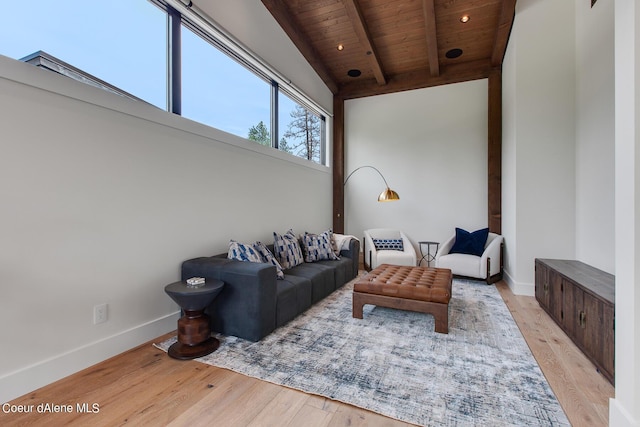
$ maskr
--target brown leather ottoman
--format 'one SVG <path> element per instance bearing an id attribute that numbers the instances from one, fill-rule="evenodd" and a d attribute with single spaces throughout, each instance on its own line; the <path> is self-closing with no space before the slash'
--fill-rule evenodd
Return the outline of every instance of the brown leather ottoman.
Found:
<path id="1" fill-rule="evenodd" d="M 435 320 L 435 331 L 441 333 L 448 333 L 448 305 L 452 292 L 452 272 L 448 269 L 421 267 L 402 266 L 382 264 L 361 278 L 354 284 L 353 297 L 353 317 L 363 319 L 363 305 L 368 304 L 398 309 L 414 311 L 432 314 Z"/>

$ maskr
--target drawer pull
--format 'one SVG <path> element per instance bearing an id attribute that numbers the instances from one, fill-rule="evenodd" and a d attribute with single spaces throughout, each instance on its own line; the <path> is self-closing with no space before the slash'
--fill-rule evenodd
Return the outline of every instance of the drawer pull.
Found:
<path id="1" fill-rule="evenodd" d="M 580 311 L 579 316 L 579 323 L 582 329 L 586 328 L 586 315 L 584 311 Z"/>

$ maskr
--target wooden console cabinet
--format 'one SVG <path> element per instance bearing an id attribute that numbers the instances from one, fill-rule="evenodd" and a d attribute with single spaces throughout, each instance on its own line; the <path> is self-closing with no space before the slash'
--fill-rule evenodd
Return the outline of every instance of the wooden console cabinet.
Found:
<path id="1" fill-rule="evenodd" d="M 535 259 L 535 296 L 540 305 L 595 365 L 602 374 L 613 384 L 614 380 L 614 361 L 615 277 L 610 274 L 575 260 Z"/>

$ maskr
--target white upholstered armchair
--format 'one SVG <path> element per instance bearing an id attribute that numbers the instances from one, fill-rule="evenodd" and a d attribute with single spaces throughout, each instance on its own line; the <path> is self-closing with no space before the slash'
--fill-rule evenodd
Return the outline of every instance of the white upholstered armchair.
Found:
<path id="1" fill-rule="evenodd" d="M 379 228 L 364 230 L 364 244 L 363 248 L 365 269 L 369 270 L 375 268 L 379 265 L 386 264 L 416 266 L 417 258 L 415 250 L 408 238 L 402 231 L 394 229 Z M 400 251 L 398 243 L 402 241 L 402 248 Z"/>
<path id="2" fill-rule="evenodd" d="M 485 280 L 488 284 L 496 282 L 502 278 L 502 252 L 503 236 L 489 232 L 484 248 L 484 251 L 481 256 L 459 253 L 450 253 L 456 239 L 455 234 L 440 246 L 435 258 L 435 264 L 436 268 L 446 268 L 451 269 L 454 275 L 468 277 Z"/>

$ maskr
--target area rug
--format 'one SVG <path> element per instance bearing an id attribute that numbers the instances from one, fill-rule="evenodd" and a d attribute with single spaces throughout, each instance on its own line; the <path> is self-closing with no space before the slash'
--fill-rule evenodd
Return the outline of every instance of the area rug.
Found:
<path id="1" fill-rule="evenodd" d="M 449 334 L 434 333 L 434 317 L 426 314 L 365 305 L 363 320 L 352 318 L 352 281 L 283 327 L 256 343 L 237 338 L 217 335 L 222 344 L 216 352 L 195 360 L 263 380 L 343 402 L 410 423 L 426 426 L 566 426 L 570 424 L 495 286 L 473 281 L 454 280 L 449 310 Z M 155 346 L 165 350 L 175 341 L 175 337 Z"/>

